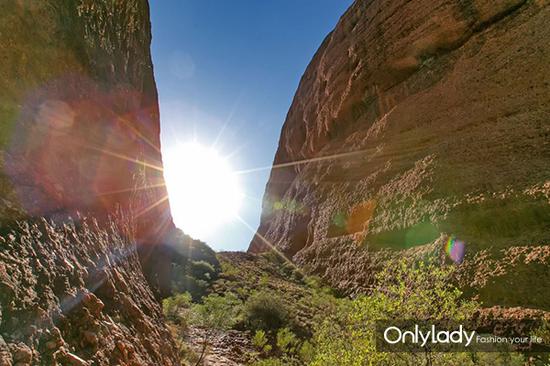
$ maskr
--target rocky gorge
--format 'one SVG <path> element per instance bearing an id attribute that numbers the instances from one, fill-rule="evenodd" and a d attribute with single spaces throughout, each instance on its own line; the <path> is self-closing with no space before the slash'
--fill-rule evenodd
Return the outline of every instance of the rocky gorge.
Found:
<path id="1" fill-rule="evenodd" d="M 174 228 L 162 172 L 159 108 L 150 51 L 151 35 L 149 4 L 146 0 L 110 1 L 77 0 L 5 1 L 0 4 L 0 249 L 0 365 L 179 365 L 204 352 L 210 335 L 210 354 L 204 354 L 205 365 L 237 365 L 270 359 L 304 365 L 327 354 L 315 354 L 314 345 L 323 343 L 317 330 L 328 318 L 341 328 L 328 328 L 327 334 L 346 334 L 346 317 L 376 286 L 376 275 L 392 260 L 432 257 L 459 270 L 458 283 L 468 296 L 482 302 L 481 318 L 549 317 L 550 243 L 550 3 L 546 0 L 396 0 L 356 0 L 323 42 L 304 73 L 283 126 L 264 200 L 260 226 L 247 253 L 218 253 Z M 243 310 L 222 330 L 191 323 L 193 309 L 207 310 L 205 298 L 223 307 L 229 298 Z M 173 293 L 187 295 L 169 320 L 167 305 Z M 452 254 L 448 247 L 459 242 L 466 256 Z M 324 345 L 338 350 L 345 348 L 332 339 Z M 263 333 L 259 320 L 271 323 L 278 321 Z M 437 283 L 454 294 L 452 285 Z"/>

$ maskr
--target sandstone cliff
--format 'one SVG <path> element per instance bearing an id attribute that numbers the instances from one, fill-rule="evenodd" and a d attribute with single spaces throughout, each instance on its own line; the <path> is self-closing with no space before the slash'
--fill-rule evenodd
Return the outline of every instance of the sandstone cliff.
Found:
<path id="1" fill-rule="evenodd" d="M 123 365 L 178 365 L 175 345 L 163 322 L 159 304 L 141 270 L 155 246 L 173 226 L 163 183 L 160 151 L 158 106 L 149 47 L 151 40 L 149 8 L 146 0 L 114 1 L 72 0 L 25 1 L 7 0 L 0 3 L 0 226 L 0 365 Z M 121 233 L 108 218 L 118 211 L 133 216 L 136 231 Z M 149 282 L 158 283 L 156 268 L 148 265 Z M 78 211 L 93 218 L 92 223 L 80 218 Z M 170 265 L 154 261 L 157 267 Z M 142 248 L 139 259 L 136 243 Z"/>
<path id="2" fill-rule="evenodd" d="M 144 230 L 142 236 L 155 236 L 149 230 L 171 225 L 165 189 L 162 184 L 158 106 L 149 47 L 151 39 L 148 3 L 144 0 L 121 2 L 106 2 L 65 0 L 36 2 L 4 1 L 0 7 L 0 44 L 3 56 L 0 83 L 0 149 L 1 153 L 0 166 L 0 219 L 4 221 L 18 217 L 47 215 L 62 218 L 77 211 L 92 212 L 97 216 L 104 216 L 117 206 L 130 207 L 143 222 L 149 217 L 155 220 L 155 225 L 141 225 Z M 150 187 L 140 200 L 132 199 L 132 189 Z M 159 202 L 149 210 L 150 205 Z"/>
<path id="3" fill-rule="evenodd" d="M 550 308 L 548 263 L 550 250 L 550 43 L 549 1 L 539 0 L 404 1 L 356 0 L 329 34 L 305 71 L 284 124 L 264 200 L 261 224 L 249 250 L 258 253 L 273 245 L 296 262 L 325 277 L 332 284 L 348 292 L 368 290 L 374 272 L 387 257 L 440 253 L 450 234 L 466 244 L 467 284 L 475 289 L 485 304 Z"/>

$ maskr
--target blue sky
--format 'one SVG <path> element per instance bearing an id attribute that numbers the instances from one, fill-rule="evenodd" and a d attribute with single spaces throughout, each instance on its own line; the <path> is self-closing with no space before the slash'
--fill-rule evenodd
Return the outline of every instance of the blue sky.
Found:
<path id="1" fill-rule="evenodd" d="M 153 34 L 152 53 L 161 111 L 161 137 L 163 152 L 179 144 L 193 139 L 204 145 L 215 145 L 220 155 L 226 156 L 234 170 L 242 170 L 271 165 L 275 153 L 282 125 L 301 76 L 312 57 L 326 35 L 333 29 L 339 18 L 351 3 L 351 0 L 235 0 L 231 1 L 179 0 L 150 1 Z M 261 201 L 269 173 L 268 169 L 239 177 L 242 190 L 246 195 L 239 215 L 255 230 L 258 226 L 261 210 Z M 205 241 L 216 250 L 246 250 L 253 234 L 251 229 L 238 220 L 233 220 L 197 238 Z"/>

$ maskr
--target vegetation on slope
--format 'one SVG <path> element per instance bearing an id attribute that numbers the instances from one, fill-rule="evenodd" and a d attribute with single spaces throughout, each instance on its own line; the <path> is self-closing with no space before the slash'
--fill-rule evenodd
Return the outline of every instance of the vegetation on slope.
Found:
<path id="1" fill-rule="evenodd" d="M 190 364 L 201 364 L 203 350 L 208 353 L 208 339 L 203 344 L 204 348 L 192 351 L 187 347 L 189 328 L 205 326 L 210 337 L 229 328 L 248 336 L 250 349 L 232 359 L 233 364 L 251 364 L 257 366 L 296 365 L 325 366 L 397 365 L 542 365 L 549 360 L 547 355 L 525 356 L 518 353 L 499 352 L 487 353 L 383 353 L 376 350 L 374 328 L 377 319 L 440 319 L 462 321 L 472 318 L 480 311 L 481 303 L 464 298 L 463 294 L 455 285 L 455 266 L 438 266 L 430 261 L 423 263 L 396 262 L 377 275 L 374 291 L 369 295 L 362 295 L 355 298 L 340 297 L 315 277 L 307 276 L 279 255 L 272 252 L 261 255 L 241 253 L 220 253 L 219 258 L 222 270 L 217 280 L 213 282 L 209 295 L 193 304 L 189 295 L 178 295 L 164 301 L 164 312 L 170 319 L 183 351 L 184 361 Z M 214 318 L 219 319 L 206 324 Z"/>

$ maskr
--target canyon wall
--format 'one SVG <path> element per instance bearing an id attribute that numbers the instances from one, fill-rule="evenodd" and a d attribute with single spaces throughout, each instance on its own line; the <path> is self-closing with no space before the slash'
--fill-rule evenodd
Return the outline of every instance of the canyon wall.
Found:
<path id="1" fill-rule="evenodd" d="M 173 227 L 162 175 L 159 134 L 159 113 L 150 52 L 151 32 L 147 0 L 111 1 L 73 0 L 20 1 L 9 0 L 0 3 L 0 247 L 0 365 L 174 365 L 179 364 L 175 345 L 163 321 L 160 305 L 148 283 L 159 283 L 155 267 L 170 267 L 170 263 L 148 260 L 152 250 Z M 141 264 L 148 265 L 149 278 L 145 279 Z M 86 221 L 78 213 L 94 218 Z"/>
<path id="2" fill-rule="evenodd" d="M 543 0 L 454 1 L 432 0 L 356 0 L 325 39 L 304 73 L 284 124 L 265 195 L 260 226 L 248 250 L 261 253 L 273 246 L 307 269 L 323 276 L 328 282 L 346 292 L 368 291 L 375 271 L 389 258 L 422 256 L 429 253 L 445 257 L 445 243 L 451 242 L 465 247 L 465 258 L 452 258 L 468 272 L 467 283 L 486 305 L 496 305 L 550 308 L 549 294 L 550 218 L 550 2 Z"/>
<path id="3" fill-rule="evenodd" d="M 104 216 L 119 207 L 132 210 L 142 223 L 142 236 L 155 237 L 156 231 L 172 225 L 163 183 L 159 136 L 160 130 L 158 105 L 150 52 L 151 32 L 148 3 L 143 0 L 124 2 L 107 2 L 64 0 L 60 1 L 4 1 L 0 6 L 1 47 L 3 56 L 0 81 L 0 194 L 0 220 L 5 221 L 16 217 L 43 216 L 63 218 L 78 211 Z"/>

